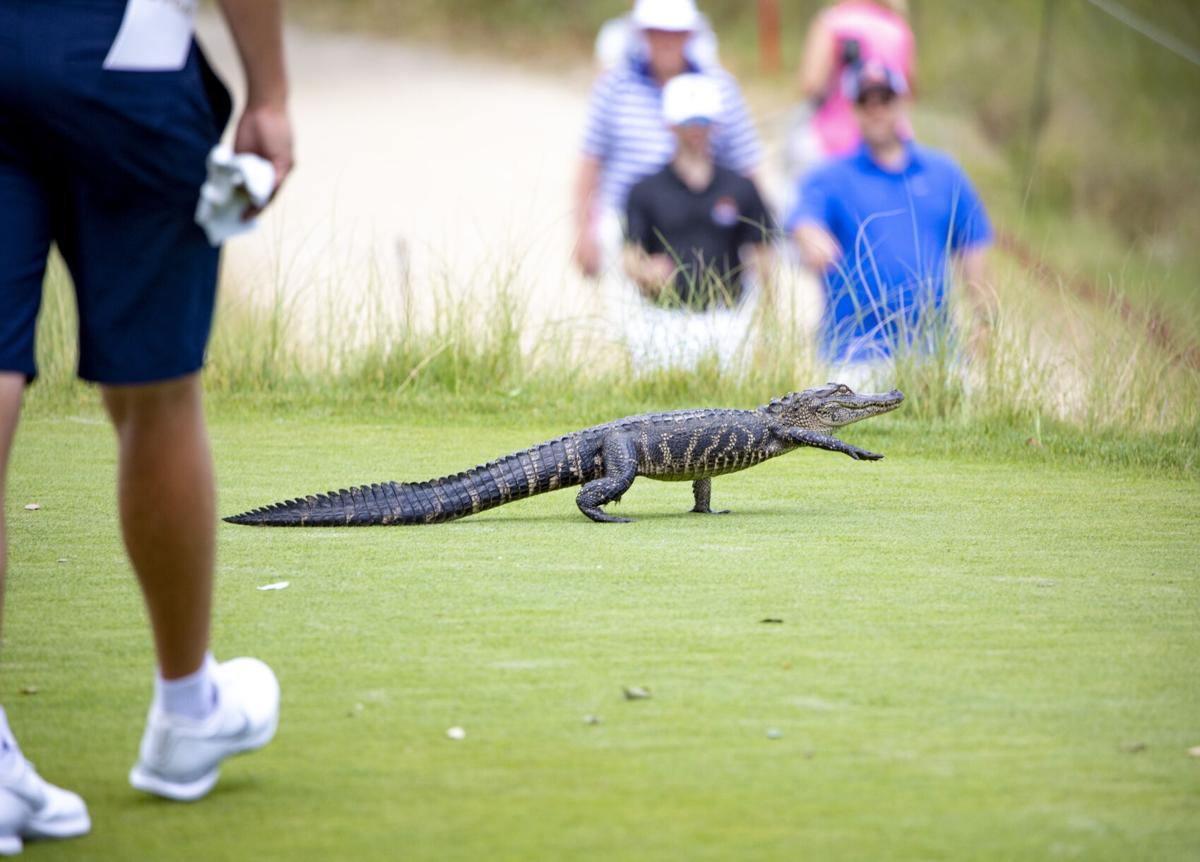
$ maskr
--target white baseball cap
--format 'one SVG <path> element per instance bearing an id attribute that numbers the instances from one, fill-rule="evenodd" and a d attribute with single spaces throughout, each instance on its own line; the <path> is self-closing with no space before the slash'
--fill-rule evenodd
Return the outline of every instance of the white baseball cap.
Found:
<path id="1" fill-rule="evenodd" d="M 699 14 L 693 0 L 637 0 L 632 13 L 633 23 L 642 30 L 689 31 L 697 29 L 699 22 Z"/>
<path id="2" fill-rule="evenodd" d="M 675 76 L 668 81 L 663 90 L 663 116 L 668 125 L 675 126 L 698 122 L 714 123 L 720 115 L 722 108 L 722 96 L 720 87 L 715 79 L 707 75 L 690 73 Z"/>

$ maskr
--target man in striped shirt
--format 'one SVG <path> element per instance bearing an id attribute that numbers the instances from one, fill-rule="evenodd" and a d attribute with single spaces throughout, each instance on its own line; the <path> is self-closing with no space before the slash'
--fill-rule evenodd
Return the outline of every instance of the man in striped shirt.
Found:
<path id="1" fill-rule="evenodd" d="M 697 71 L 686 57 L 685 45 L 701 19 L 692 0 L 638 0 L 632 13 L 634 23 L 643 31 L 648 49 L 647 61 L 620 67 L 602 77 L 593 88 L 576 192 L 577 238 L 573 257 L 584 275 L 596 278 L 606 267 L 618 263 L 622 242 L 621 220 L 629 190 L 639 180 L 658 171 L 671 160 L 677 142 L 662 118 L 662 89 L 669 80 L 680 74 Z M 735 78 L 722 70 L 708 70 L 722 89 L 723 113 L 711 142 L 715 163 L 751 177 L 762 162 L 761 145 Z"/>

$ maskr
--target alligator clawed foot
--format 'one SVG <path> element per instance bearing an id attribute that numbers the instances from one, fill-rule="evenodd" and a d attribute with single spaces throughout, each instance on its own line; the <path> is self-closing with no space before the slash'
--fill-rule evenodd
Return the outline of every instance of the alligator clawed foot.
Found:
<path id="1" fill-rule="evenodd" d="M 605 523 L 630 523 L 633 519 L 610 515 L 595 507 L 580 507 L 582 512 L 590 519 L 596 522 Z"/>
<path id="2" fill-rule="evenodd" d="M 881 460 L 885 457 L 881 454 L 875 453 L 860 449 L 853 449 L 847 453 L 855 460 L 867 460 L 874 461 Z"/>

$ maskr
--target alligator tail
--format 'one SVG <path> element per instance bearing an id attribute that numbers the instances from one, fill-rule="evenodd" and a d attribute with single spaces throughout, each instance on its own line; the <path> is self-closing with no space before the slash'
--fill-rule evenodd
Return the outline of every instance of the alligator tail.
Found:
<path id="1" fill-rule="evenodd" d="M 450 521 L 533 495 L 579 484 L 591 477 L 597 467 L 593 461 L 582 457 L 579 437 L 568 435 L 457 474 L 419 483 L 390 482 L 360 486 L 280 502 L 225 518 L 229 523 L 259 526 L 351 526 L 429 524 Z"/>

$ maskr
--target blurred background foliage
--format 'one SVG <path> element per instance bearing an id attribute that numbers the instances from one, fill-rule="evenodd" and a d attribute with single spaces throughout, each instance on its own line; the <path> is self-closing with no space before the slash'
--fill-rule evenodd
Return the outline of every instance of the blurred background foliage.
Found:
<path id="1" fill-rule="evenodd" d="M 971 124 L 1007 169 L 979 179 L 992 206 L 1037 246 L 1037 255 L 1066 271 L 1097 281 L 1101 292 L 1117 270 L 1123 291 L 1153 293 L 1173 310 L 1183 329 L 1200 335 L 1196 291 L 1200 277 L 1200 67 L 1162 46 L 1101 8 L 1126 12 L 1153 29 L 1200 52 L 1200 4 L 1193 0 L 1010 0 L 982 3 L 959 0 L 910 0 L 910 19 L 917 38 L 920 111 L 930 111 Z M 291 0 L 293 18 L 314 27 L 362 31 L 400 38 L 432 39 L 453 47 L 506 54 L 540 66 L 586 65 L 598 25 L 630 7 L 621 0 L 417 0 Z M 758 3 L 747 0 L 700 0 L 720 38 L 723 61 L 754 90 L 785 104 L 794 97 L 793 79 L 807 25 L 823 4 L 814 0 L 779 0 L 783 62 L 780 71 L 763 70 L 759 54 Z M 925 139 L 956 149 L 933 122 Z M 955 152 L 971 169 L 984 170 L 968 152 Z M 1039 111 L 1039 77 L 1046 95 Z"/>

